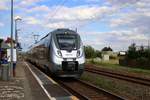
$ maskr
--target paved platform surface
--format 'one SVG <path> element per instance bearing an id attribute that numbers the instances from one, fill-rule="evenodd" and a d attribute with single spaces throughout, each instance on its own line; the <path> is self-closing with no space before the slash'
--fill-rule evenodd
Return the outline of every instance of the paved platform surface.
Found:
<path id="1" fill-rule="evenodd" d="M 40 85 L 43 89 L 50 99 L 55 100 L 78 100 L 78 98 L 77 98 L 73 95 L 63 88 L 56 82 L 50 77 L 45 74 L 42 72 L 37 68 L 33 65 L 29 63 L 26 63 L 25 61 L 25 63 L 29 69 L 30 71 L 31 69 L 31 71 L 37 80 L 38 82 L 39 80 Z"/>
<path id="2" fill-rule="evenodd" d="M 23 61 L 21 61 L 17 63 L 16 70 L 16 77 L 15 77 L 9 81 L 0 81 L 0 100 L 78 100 L 78 98 L 77 98 L 68 92 L 68 91 L 61 87 L 61 86 L 48 76 L 46 75 L 34 66 L 33 65 Z"/>
<path id="3" fill-rule="evenodd" d="M 0 100 L 49 100 L 49 99 L 42 89 L 39 85 L 34 77 L 24 63 L 25 62 L 18 62 L 16 68 L 16 77 L 9 81 L 0 81 Z"/>

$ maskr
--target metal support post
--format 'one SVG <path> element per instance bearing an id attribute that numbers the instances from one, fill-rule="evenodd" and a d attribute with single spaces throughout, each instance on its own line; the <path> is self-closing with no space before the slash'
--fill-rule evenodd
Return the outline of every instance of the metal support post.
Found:
<path id="1" fill-rule="evenodd" d="M 13 75 L 12 71 L 13 73 L 13 0 L 11 0 L 11 61 L 10 65 L 9 72 L 10 75 L 9 75 L 12 80 Z"/>

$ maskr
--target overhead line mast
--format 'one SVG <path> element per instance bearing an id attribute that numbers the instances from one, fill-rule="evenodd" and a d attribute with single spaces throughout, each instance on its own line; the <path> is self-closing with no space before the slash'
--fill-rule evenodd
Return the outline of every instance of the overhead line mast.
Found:
<path id="1" fill-rule="evenodd" d="M 33 35 L 35 43 L 39 42 L 38 41 L 38 39 L 40 35 L 36 34 Z"/>

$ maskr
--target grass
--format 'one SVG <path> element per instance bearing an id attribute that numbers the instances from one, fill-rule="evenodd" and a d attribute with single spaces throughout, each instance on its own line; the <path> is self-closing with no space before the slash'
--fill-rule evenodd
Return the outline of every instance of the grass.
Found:
<path id="1" fill-rule="evenodd" d="M 120 66 L 118 62 L 118 60 L 103 61 L 95 61 L 93 62 L 92 60 L 88 60 L 87 63 L 88 64 L 92 64 L 99 65 L 99 67 L 108 68 L 109 69 L 121 71 L 125 71 L 129 72 L 140 73 L 147 75 L 150 75 L 150 70 L 142 69 L 134 67 L 133 68 L 124 66 Z"/>
<path id="2" fill-rule="evenodd" d="M 83 74 L 81 78 L 83 80 L 93 84 L 108 91 L 115 93 L 119 95 L 121 95 L 127 98 L 134 98 L 132 97 L 136 98 L 140 96 L 141 97 L 148 98 L 146 97 L 143 96 L 148 92 L 145 92 L 147 88 L 144 88 L 137 85 L 136 87 L 136 85 L 132 86 L 131 82 L 130 84 L 125 82 L 120 81 L 113 79 L 101 76 L 97 75 L 99 76 L 89 73 L 88 74 L 87 72 Z M 148 100 L 150 99 L 146 99 Z"/>
<path id="3" fill-rule="evenodd" d="M 99 87 L 110 91 L 122 96 L 134 99 L 140 99 L 149 100 L 150 96 L 150 89 L 146 87 L 138 85 L 118 80 L 119 79 L 114 79 L 98 75 L 91 74 L 91 73 L 86 72 L 82 75 L 81 79 L 91 83 Z M 120 66 L 118 62 L 118 60 L 102 61 L 94 61 L 94 62 L 90 60 L 88 60 L 87 63 L 96 65 L 101 68 L 110 69 L 114 71 L 118 71 L 126 73 L 134 73 L 142 77 L 145 77 L 150 78 L 150 70 L 148 70 L 137 68 L 132 68 L 124 66 Z"/>
<path id="4" fill-rule="evenodd" d="M 80 78 L 83 80 L 94 83 L 96 85 L 102 88 L 106 88 L 110 90 L 113 90 L 113 84 L 110 83 L 113 83 L 109 80 L 105 80 L 99 77 L 97 77 L 93 78 L 93 76 L 89 74 L 85 74 L 87 75 L 84 75 Z"/>

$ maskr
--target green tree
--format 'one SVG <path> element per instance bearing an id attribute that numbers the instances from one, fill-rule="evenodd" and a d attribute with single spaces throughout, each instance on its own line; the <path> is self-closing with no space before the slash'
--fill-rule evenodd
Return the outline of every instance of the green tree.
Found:
<path id="1" fill-rule="evenodd" d="M 145 53 L 144 46 L 143 45 L 139 47 L 141 48 L 137 51 L 135 52 L 137 52 L 137 56 L 138 58 L 141 57 L 145 57 Z"/>
<path id="2" fill-rule="evenodd" d="M 138 53 L 136 51 L 136 44 L 134 43 L 130 45 L 128 51 L 128 56 L 127 54 L 128 58 L 135 59 L 138 57 Z"/>
<path id="3" fill-rule="evenodd" d="M 95 51 L 96 57 L 102 58 L 102 54 L 101 51 L 97 50 Z"/>
<path id="4" fill-rule="evenodd" d="M 144 56 L 150 60 L 150 48 L 149 48 L 145 50 L 144 55 Z"/>
<path id="5" fill-rule="evenodd" d="M 86 59 L 87 58 L 95 58 L 96 57 L 94 48 L 90 46 L 84 46 L 85 52 Z"/>
<path id="6" fill-rule="evenodd" d="M 1 49 L 1 44 L 3 41 L 3 39 L 0 39 L 0 47 Z"/>

